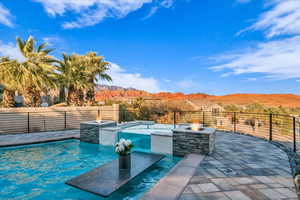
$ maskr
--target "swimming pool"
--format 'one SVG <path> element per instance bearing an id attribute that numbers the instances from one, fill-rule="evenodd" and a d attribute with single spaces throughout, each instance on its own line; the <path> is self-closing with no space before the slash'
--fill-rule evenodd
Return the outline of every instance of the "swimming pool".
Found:
<path id="1" fill-rule="evenodd" d="M 67 140 L 65 141 L 56 142 L 16 147 L 0 148 L 0 183 L 1 187 L 0 194 L 1 199 L 16 199 L 25 200 L 29 199 L 38 200 L 64 199 L 73 200 L 88 200 L 104 199 L 100 197 L 64 184 L 68 180 L 112 160 L 118 158 L 113 147 L 81 142 L 77 140 Z M 172 168 L 181 158 L 166 156 L 165 158 L 150 168 L 120 189 L 114 193 L 110 198 L 104 198 L 109 200 L 120 199 L 138 199 Z"/>

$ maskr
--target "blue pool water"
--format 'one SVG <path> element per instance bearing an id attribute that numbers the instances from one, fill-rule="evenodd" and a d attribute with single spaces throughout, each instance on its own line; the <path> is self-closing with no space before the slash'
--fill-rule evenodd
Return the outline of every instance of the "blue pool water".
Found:
<path id="1" fill-rule="evenodd" d="M 118 134 L 118 139 L 122 138 L 126 139 L 130 139 L 134 144 L 135 146 L 135 150 L 145 152 L 150 152 L 151 150 L 151 133 L 157 132 L 166 133 L 171 133 L 173 128 L 174 128 L 174 125 L 170 124 L 155 124 L 151 125 L 138 125 L 130 127 L 124 129 L 120 132 Z"/>
<path id="2" fill-rule="evenodd" d="M 29 199 L 38 200 L 59 200 L 63 199 L 70 200 L 101 200 L 103 198 L 67 185 L 63 183 L 70 179 L 112 160 L 117 158 L 113 148 L 86 143 L 75 140 L 64 141 L 18 147 L 0 148 L 0 200 L 25 200 Z M 172 168 L 180 159 L 175 157 L 168 156 L 131 181 L 122 188 L 114 193 L 110 198 L 104 198 L 109 200 L 116 199 L 138 199 Z"/>
<path id="3" fill-rule="evenodd" d="M 151 133 L 158 132 L 167 133 L 171 133 L 173 128 L 174 128 L 174 125 L 170 124 L 155 124 L 151 125 L 138 125 L 126 128 L 121 132 L 132 133 L 137 133 L 146 135 L 150 135 Z"/>
<path id="4" fill-rule="evenodd" d="M 151 136 L 149 135 L 140 134 L 136 133 L 120 132 L 118 134 L 118 140 L 120 140 L 122 138 L 126 139 L 130 139 L 133 143 L 134 145 L 134 149 L 137 151 L 146 152 L 150 152 L 151 150 Z"/>

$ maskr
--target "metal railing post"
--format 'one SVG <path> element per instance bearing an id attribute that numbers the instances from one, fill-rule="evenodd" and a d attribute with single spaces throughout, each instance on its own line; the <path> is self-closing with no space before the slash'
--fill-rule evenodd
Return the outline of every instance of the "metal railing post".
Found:
<path id="1" fill-rule="evenodd" d="M 173 114 L 173 120 L 174 130 L 176 127 L 176 111 L 174 111 Z"/>
<path id="2" fill-rule="evenodd" d="M 236 134 L 236 120 L 237 122 L 236 117 L 236 112 L 234 112 L 234 131 Z"/>
<path id="3" fill-rule="evenodd" d="M 293 117 L 293 149 L 295 153 L 297 151 L 296 146 L 296 117 Z"/>
<path id="4" fill-rule="evenodd" d="M 273 123 L 272 122 L 273 114 L 270 114 L 269 117 L 269 140 L 272 141 L 272 125 Z"/>
<path id="5" fill-rule="evenodd" d="M 67 111 L 65 111 L 64 114 L 64 129 L 67 129 Z"/>
<path id="6" fill-rule="evenodd" d="M 27 115 L 27 132 L 30 133 L 30 112 L 28 112 Z"/>

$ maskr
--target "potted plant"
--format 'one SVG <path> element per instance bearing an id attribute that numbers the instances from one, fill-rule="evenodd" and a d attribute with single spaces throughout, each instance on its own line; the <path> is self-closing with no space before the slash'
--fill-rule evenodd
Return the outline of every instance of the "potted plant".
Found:
<path id="1" fill-rule="evenodd" d="M 122 138 L 119 142 L 116 143 L 115 148 L 116 153 L 120 154 L 119 155 L 119 169 L 123 170 L 130 169 L 131 165 L 131 158 L 130 156 L 131 150 L 134 146 L 131 141 L 132 140 L 126 140 Z"/>

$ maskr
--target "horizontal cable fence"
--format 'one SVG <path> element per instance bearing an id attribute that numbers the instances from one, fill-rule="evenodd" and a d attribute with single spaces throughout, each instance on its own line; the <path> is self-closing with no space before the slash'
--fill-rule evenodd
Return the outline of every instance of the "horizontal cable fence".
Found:
<path id="1" fill-rule="evenodd" d="M 80 123 L 83 122 L 97 120 L 119 120 L 115 115 L 116 111 L 118 113 L 120 112 L 115 110 L 89 109 L 85 110 L 81 108 L 80 110 L 58 111 L 32 112 L 0 112 L 0 134 L 8 134 L 29 133 L 36 132 L 55 131 L 71 129 L 80 129 Z"/>
<path id="2" fill-rule="evenodd" d="M 176 127 L 182 124 L 200 123 L 207 127 L 212 127 L 222 131 L 227 131 L 251 135 L 260 138 L 279 143 L 295 151 L 300 149 L 300 118 L 287 115 L 254 113 L 232 112 L 193 111 L 164 111 L 160 110 L 152 111 L 146 110 L 142 112 L 137 112 L 137 110 L 119 109 L 115 110 L 109 109 L 102 109 L 99 107 L 91 109 L 87 109 L 58 111 L 30 112 L 0 112 L 0 134 L 12 134 L 38 132 L 49 131 L 54 131 L 72 129 L 78 129 L 81 122 L 97 120 L 114 120 L 120 123 L 137 120 L 151 120 L 161 124 L 170 124 Z"/>

